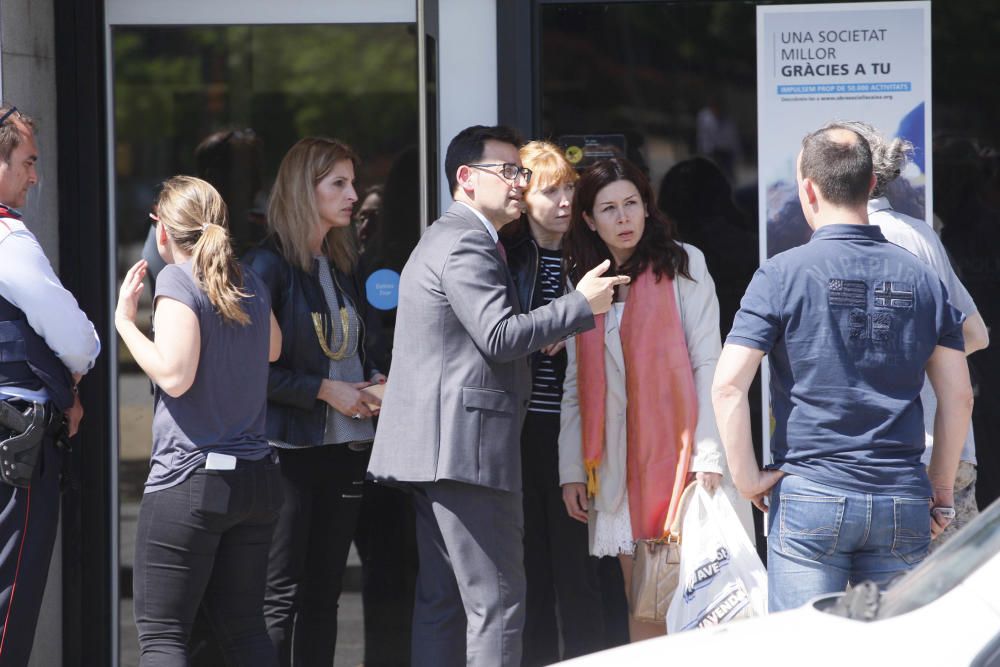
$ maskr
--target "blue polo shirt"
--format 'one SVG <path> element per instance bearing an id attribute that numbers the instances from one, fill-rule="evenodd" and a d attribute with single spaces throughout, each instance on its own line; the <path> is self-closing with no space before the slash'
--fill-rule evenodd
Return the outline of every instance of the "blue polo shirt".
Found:
<path id="1" fill-rule="evenodd" d="M 775 423 L 771 443 L 773 467 L 820 483 L 863 493 L 930 496 L 930 485 L 920 457 L 924 450 L 923 414 L 919 397 L 927 361 L 938 344 L 963 351 L 962 313 L 948 303 L 946 288 L 927 265 L 905 250 L 887 241 L 878 227 L 865 225 L 829 225 L 817 230 L 807 244 L 776 255 L 758 269 L 743 298 L 726 343 L 759 349 L 769 354 L 771 407 Z"/>

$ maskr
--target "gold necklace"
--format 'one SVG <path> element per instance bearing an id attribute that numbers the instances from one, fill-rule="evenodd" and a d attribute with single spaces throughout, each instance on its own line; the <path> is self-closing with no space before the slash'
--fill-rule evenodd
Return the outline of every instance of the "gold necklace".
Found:
<path id="1" fill-rule="evenodd" d="M 329 359 L 337 361 L 342 360 L 347 357 L 352 356 L 358 351 L 356 345 L 349 353 L 347 349 L 350 337 L 349 324 L 349 315 L 346 307 L 342 306 L 339 309 L 343 339 L 339 349 L 335 352 L 331 351 L 327 343 L 328 335 L 327 329 L 324 322 L 323 314 L 315 312 L 311 313 L 314 328 L 321 348 L 323 352 Z"/>

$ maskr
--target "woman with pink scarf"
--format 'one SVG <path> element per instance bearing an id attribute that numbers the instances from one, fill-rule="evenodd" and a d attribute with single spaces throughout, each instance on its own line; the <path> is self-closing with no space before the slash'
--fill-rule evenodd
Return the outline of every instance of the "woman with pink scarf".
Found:
<path id="1" fill-rule="evenodd" d="M 718 300 L 701 251 L 675 240 L 673 227 L 656 207 L 649 181 L 633 163 L 616 157 L 596 163 L 578 181 L 572 209 L 572 218 L 563 246 L 568 277 L 576 283 L 587 268 L 609 258 L 616 273 L 631 276 L 631 284 L 619 287 L 612 310 L 597 318 L 597 327 L 569 341 L 559 441 L 560 482 L 569 515 L 589 525 L 590 553 L 596 556 L 618 555 L 628 596 L 630 588 L 635 540 L 661 537 L 687 483 L 694 477 L 711 492 L 720 486 L 723 469 L 722 451 L 711 405 L 710 388 L 720 350 Z M 629 620 L 632 642 L 664 634 L 663 625 Z"/>

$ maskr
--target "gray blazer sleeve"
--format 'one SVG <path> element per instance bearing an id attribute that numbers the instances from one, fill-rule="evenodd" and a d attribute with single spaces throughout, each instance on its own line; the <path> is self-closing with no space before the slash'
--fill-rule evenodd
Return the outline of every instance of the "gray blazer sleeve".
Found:
<path id="1" fill-rule="evenodd" d="M 594 327 L 594 319 L 586 298 L 580 293 L 575 291 L 528 313 L 516 314 L 507 287 L 507 271 L 488 235 L 476 230 L 461 234 L 448 256 L 441 275 L 441 285 L 454 313 L 483 356 L 489 361 L 503 363 L 514 361 L 564 337 Z"/>

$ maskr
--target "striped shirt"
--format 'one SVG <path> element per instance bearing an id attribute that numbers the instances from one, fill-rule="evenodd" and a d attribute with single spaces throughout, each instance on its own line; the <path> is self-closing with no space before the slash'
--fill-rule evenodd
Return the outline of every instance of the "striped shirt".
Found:
<path id="1" fill-rule="evenodd" d="M 562 395 L 562 383 L 557 374 L 553 358 L 544 354 L 540 354 L 535 368 L 531 398 L 528 411 L 538 413 L 559 414 Z M 540 258 L 538 279 L 541 285 L 542 305 L 546 305 L 563 294 L 563 280 L 561 264 L 561 252 L 539 248 Z"/>

